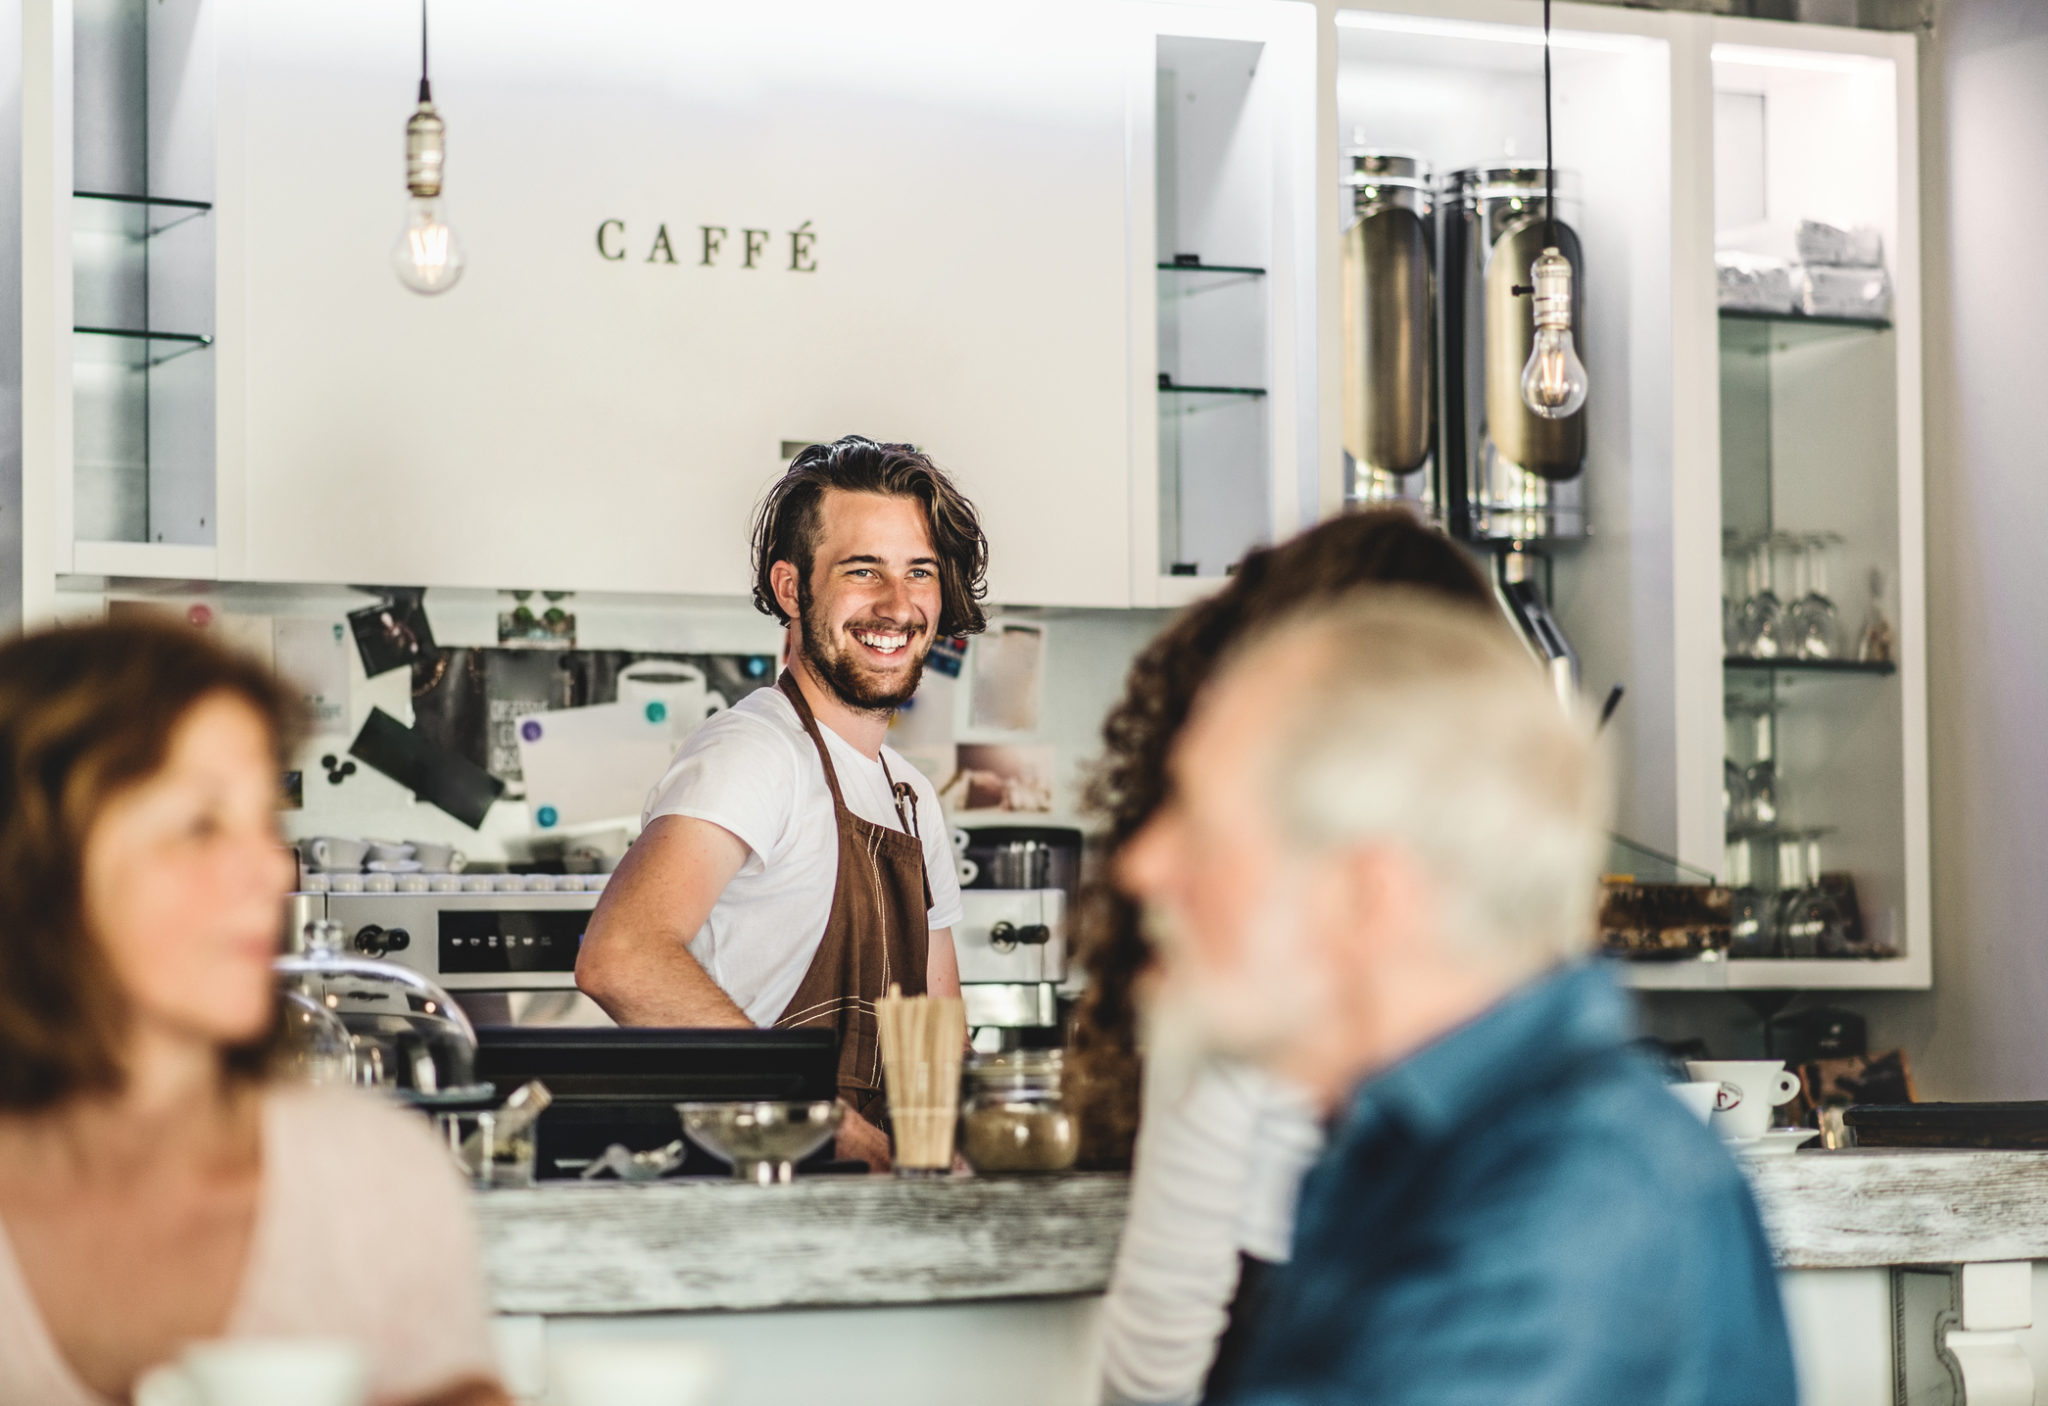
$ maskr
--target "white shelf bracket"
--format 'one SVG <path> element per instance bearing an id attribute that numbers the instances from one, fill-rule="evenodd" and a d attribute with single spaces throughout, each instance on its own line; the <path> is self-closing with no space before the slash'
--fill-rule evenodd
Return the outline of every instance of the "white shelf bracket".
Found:
<path id="1" fill-rule="evenodd" d="M 1894 1406 L 2035 1406 L 2035 1376 L 2025 1343 L 2033 1321 L 2031 1261 L 1979 1262 L 1935 1269 L 1893 1270 L 1894 1352 Z"/>

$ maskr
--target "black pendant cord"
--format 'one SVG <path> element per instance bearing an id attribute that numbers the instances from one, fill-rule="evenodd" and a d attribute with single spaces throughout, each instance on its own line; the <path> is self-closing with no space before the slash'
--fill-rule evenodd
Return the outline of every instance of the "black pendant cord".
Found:
<path id="1" fill-rule="evenodd" d="M 1552 129 L 1551 36 L 1551 0 L 1543 0 L 1544 52 L 1544 103 L 1546 159 L 1546 199 L 1545 210 L 1549 247 L 1557 247 L 1557 234 L 1555 210 L 1554 151 Z"/>
<path id="2" fill-rule="evenodd" d="M 427 0 L 421 0 L 421 77 L 419 91 L 419 101 L 423 103 L 431 102 L 431 92 L 428 74 L 428 7 Z M 1547 13 L 1548 0 L 1545 0 Z"/>

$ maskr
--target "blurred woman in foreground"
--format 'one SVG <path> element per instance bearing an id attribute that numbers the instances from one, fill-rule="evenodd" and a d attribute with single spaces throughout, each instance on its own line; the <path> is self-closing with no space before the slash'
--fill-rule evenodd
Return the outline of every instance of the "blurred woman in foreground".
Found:
<path id="1" fill-rule="evenodd" d="M 280 776 L 297 719 L 268 673 L 172 625 L 120 624 L 53 630 L 0 646 L 0 1401 L 75 1406 L 126 1401 L 139 1377 L 198 1339 L 274 1337 L 347 1338 L 364 1352 L 375 1402 L 505 1403 L 496 1383 L 469 1211 L 450 1160 L 423 1124 L 360 1093 L 286 1086 L 270 1077 L 284 1027 L 272 967 L 294 868 L 276 827 Z"/>
<path id="2" fill-rule="evenodd" d="M 1089 988 L 1077 1017 L 1071 1054 L 1081 1095 L 1085 1162 L 1113 1166 L 1136 1137 L 1130 1210 L 1105 1306 L 1105 1398 L 1132 1406 L 1163 1406 L 1221 1394 L 1261 1297 L 1266 1269 L 1289 1258 L 1296 1187 L 1321 1145 L 1322 1129 L 1307 1101 L 1251 1066 L 1220 1059 L 1187 1060 L 1167 1047 L 1172 1032 L 1158 1032 L 1144 1062 L 1140 1121 L 1137 991 L 1152 955 L 1133 904 L 1105 888 L 1091 894 L 1084 919 Z M 1109 866 L 1165 798 L 1167 756 L 1219 656 L 1296 607 L 1377 585 L 1420 586 L 1490 610 L 1492 594 L 1475 567 L 1452 541 L 1401 509 L 1382 509 L 1334 519 L 1273 548 L 1250 553 L 1221 592 L 1189 608 L 1133 661 L 1124 694 L 1103 725 L 1107 754 L 1089 792 L 1093 809 L 1106 816 Z"/>

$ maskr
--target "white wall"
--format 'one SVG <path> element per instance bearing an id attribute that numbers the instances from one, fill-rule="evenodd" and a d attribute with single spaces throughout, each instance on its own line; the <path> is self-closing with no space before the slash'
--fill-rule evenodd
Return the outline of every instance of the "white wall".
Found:
<path id="1" fill-rule="evenodd" d="M 2048 692 L 2048 628 L 2038 583 L 2043 521 L 2048 519 L 2048 465 L 2041 414 L 2041 368 L 2048 363 L 2048 284 L 2021 271 L 2038 231 L 2048 223 L 2048 190 L 2029 176 L 2048 140 L 2048 7 L 2031 0 L 1940 0 L 1933 40 L 1923 48 L 1923 172 L 1926 252 L 1928 594 L 1935 983 L 1932 995 L 1873 1004 L 1872 1017 L 1914 1051 L 1923 1097 L 2000 1099 L 2048 1097 L 2048 868 L 2040 849 L 2048 834 L 2048 732 L 2040 718 Z"/>

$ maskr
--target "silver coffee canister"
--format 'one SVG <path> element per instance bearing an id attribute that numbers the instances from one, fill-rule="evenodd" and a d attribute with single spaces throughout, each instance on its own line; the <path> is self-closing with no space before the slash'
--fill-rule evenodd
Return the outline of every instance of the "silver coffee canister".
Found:
<path id="1" fill-rule="evenodd" d="M 1360 148 L 1347 154 L 1344 181 L 1348 194 L 1342 248 L 1343 437 L 1349 502 L 1362 505 L 1404 501 L 1433 516 L 1439 507 L 1434 468 L 1436 441 L 1436 342 L 1435 203 L 1429 166 L 1415 156 Z"/>
<path id="2" fill-rule="evenodd" d="M 1508 165 L 1460 170 L 1446 177 L 1441 188 L 1444 384 L 1443 458 L 1448 522 L 1455 534 L 1476 542 L 1544 541 L 1584 537 L 1587 529 L 1581 476 L 1585 458 L 1585 410 L 1556 421 L 1538 417 L 1521 401 L 1520 378 L 1535 339 L 1530 299 L 1515 290 L 1530 283 L 1530 268 L 1545 246 L 1554 241 L 1573 268 L 1573 336 L 1583 357 L 1585 276 L 1580 241 L 1574 229 L 1577 180 L 1570 172 L 1556 172 L 1557 221 L 1546 219 L 1545 172 L 1541 166 Z"/>

